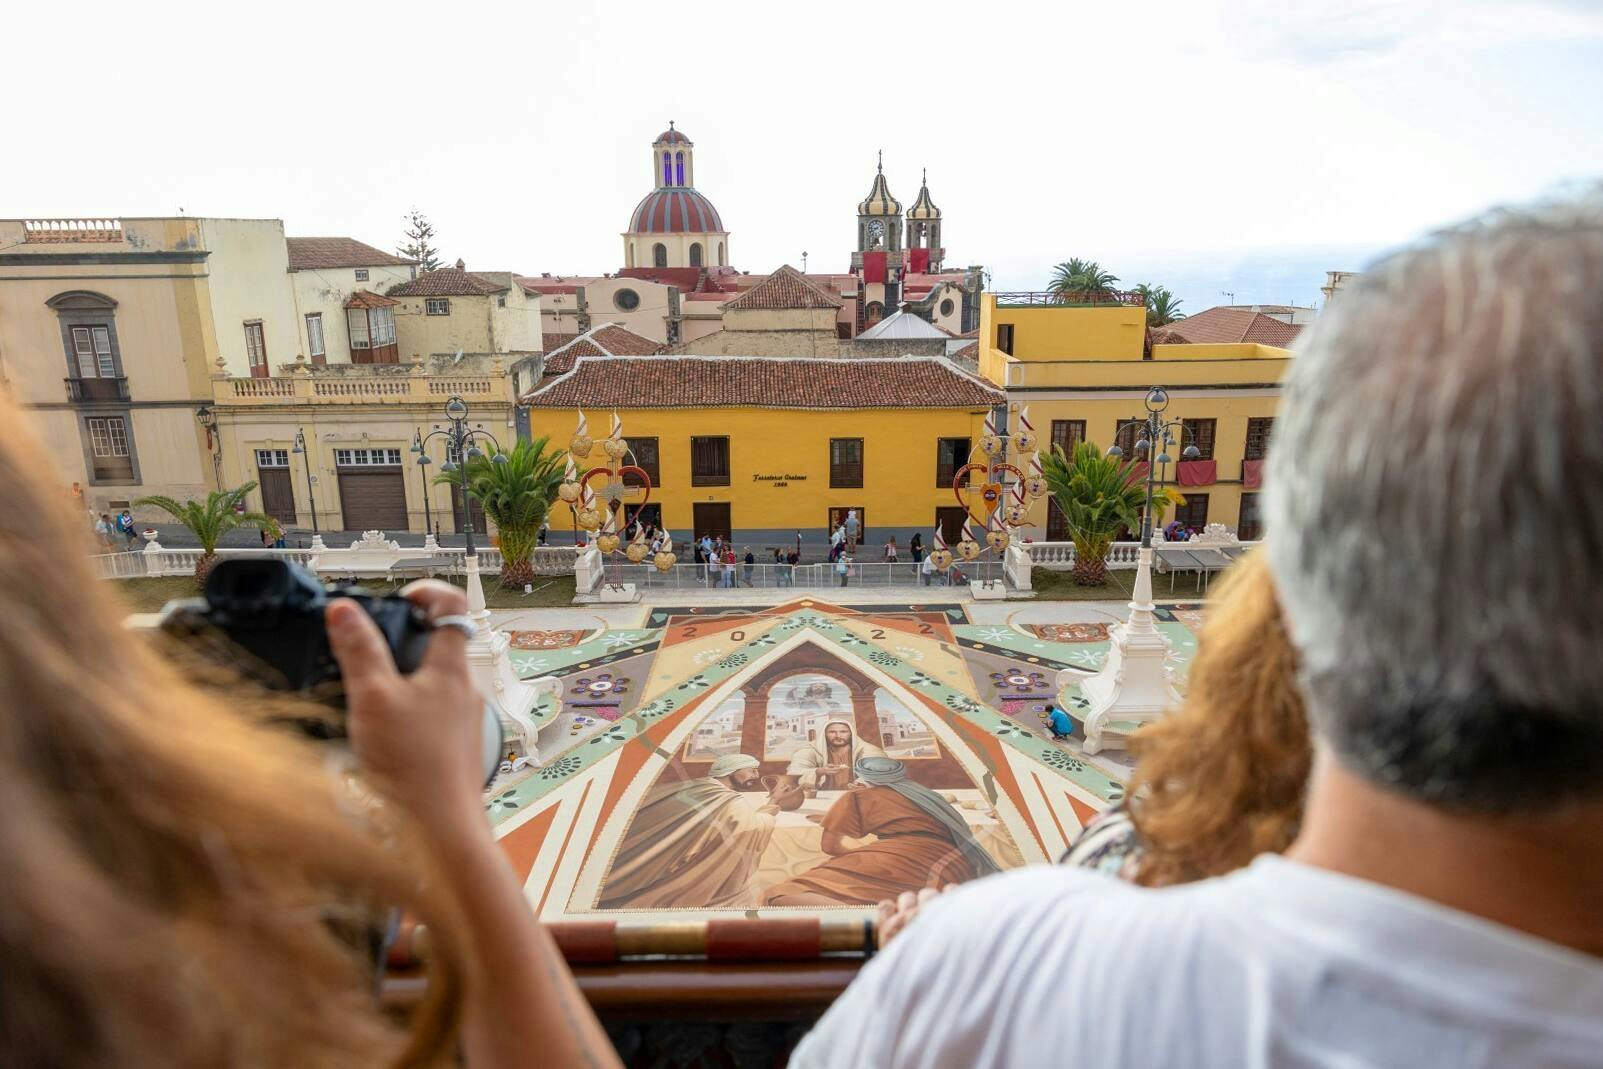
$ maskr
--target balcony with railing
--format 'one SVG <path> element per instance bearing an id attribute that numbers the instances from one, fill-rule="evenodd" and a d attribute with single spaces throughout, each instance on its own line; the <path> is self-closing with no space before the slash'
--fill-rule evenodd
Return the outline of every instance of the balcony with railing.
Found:
<path id="1" fill-rule="evenodd" d="M 467 359 L 459 367 L 431 368 L 421 364 L 336 364 L 314 367 L 298 363 L 288 373 L 269 378 L 213 377 L 213 401 L 226 406 L 284 405 L 402 405 L 415 404 L 436 405 L 448 397 L 459 396 L 472 403 L 513 402 L 511 379 L 497 361 Z"/>
<path id="2" fill-rule="evenodd" d="M 1145 306 L 1145 297 L 1137 291 L 1125 291 L 1104 288 L 1095 290 L 1061 291 L 999 292 L 994 294 L 997 307 L 1058 307 Z"/>
<path id="3" fill-rule="evenodd" d="M 97 402 L 126 402 L 130 400 L 127 377 L 69 377 L 64 379 L 68 401 L 74 403 Z"/>

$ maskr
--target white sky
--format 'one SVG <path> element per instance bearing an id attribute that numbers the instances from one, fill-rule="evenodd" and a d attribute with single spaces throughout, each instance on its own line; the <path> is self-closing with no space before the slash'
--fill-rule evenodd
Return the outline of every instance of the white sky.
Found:
<path id="1" fill-rule="evenodd" d="M 622 266 L 621 228 L 651 184 L 649 143 L 671 118 L 696 141 L 698 185 L 722 212 L 737 267 L 766 271 L 809 252 L 809 270 L 845 270 L 855 235 L 855 203 L 866 194 L 881 146 L 893 193 L 910 204 L 923 165 L 944 215 L 949 264 L 986 263 L 997 289 L 1041 287 L 1054 261 L 1093 257 L 1126 280 L 1170 284 L 1193 312 L 1218 302 L 1315 302 L 1325 269 L 1359 267 L 1373 252 L 1492 205 L 1595 179 L 1603 169 L 1603 0 L 1237 0 L 1145 0 L 1141 3 L 682 4 L 568 1 L 518 6 L 426 3 L 128 4 L 12 4 L 0 68 L 12 102 L 0 138 L 0 216 L 200 214 L 281 217 L 291 235 L 345 234 L 390 249 L 412 205 L 434 218 L 445 255 L 476 269 L 598 273 Z"/>

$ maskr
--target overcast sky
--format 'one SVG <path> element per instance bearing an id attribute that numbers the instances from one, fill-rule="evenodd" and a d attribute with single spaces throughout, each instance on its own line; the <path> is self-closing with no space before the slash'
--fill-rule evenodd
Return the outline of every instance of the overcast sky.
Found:
<path id="1" fill-rule="evenodd" d="M 697 183 L 723 214 L 735 266 L 763 272 L 808 253 L 809 270 L 845 270 L 855 237 L 855 205 L 868 191 L 880 147 L 893 193 L 910 204 L 923 166 L 944 216 L 948 264 L 985 263 L 997 289 L 1040 288 L 1057 260 L 1094 257 L 1125 280 L 1169 284 L 1192 312 L 1219 302 L 1316 302 L 1325 269 L 1358 267 L 1377 251 L 1494 204 L 1531 197 L 1603 174 L 1603 0 L 1312 0 L 1146 0 L 1138 4 L 1039 3 L 779 4 L 549 3 L 487 8 L 394 0 L 385 4 L 18 4 L 8 11 L 3 67 L 11 101 L 0 137 L 0 216 L 203 214 L 283 218 L 290 235 L 346 235 L 392 249 L 413 205 L 434 218 L 444 253 L 477 269 L 598 273 L 622 266 L 621 229 L 651 183 L 649 143 L 671 118 L 696 142 Z"/>

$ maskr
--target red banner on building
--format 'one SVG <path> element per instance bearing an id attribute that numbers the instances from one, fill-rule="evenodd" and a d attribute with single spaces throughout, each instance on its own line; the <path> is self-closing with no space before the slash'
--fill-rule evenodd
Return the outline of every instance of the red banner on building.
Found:
<path id="1" fill-rule="evenodd" d="M 908 271 L 915 273 L 927 273 L 929 269 L 930 257 L 930 250 L 926 248 L 915 248 L 908 251 Z"/>
<path id="2" fill-rule="evenodd" d="M 1217 463 L 1213 460 L 1191 460 L 1178 463 L 1178 483 L 1182 486 L 1206 486 L 1217 482 Z"/>
<path id="3" fill-rule="evenodd" d="M 871 251 L 863 253 L 863 274 L 865 283 L 885 283 L 887 278 L 887 253 L 883 251 Z"/>
<path id="4" fill-rule="evenodd" d="M 1262 485 L 1264 460 L 1245 460 L 1243 464 L 1243 488 L 1249 490 L 1258 490 Z"/>

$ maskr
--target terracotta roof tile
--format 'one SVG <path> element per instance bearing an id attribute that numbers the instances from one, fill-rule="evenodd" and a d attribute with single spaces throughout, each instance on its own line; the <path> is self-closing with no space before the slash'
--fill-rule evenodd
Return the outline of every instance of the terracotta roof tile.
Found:
<path id="1" fill-rule="evenodd" d="M 950 354 L 953 359 L 964 360 L 977 363 L 979 350 L 979 345 L 976 340 Z"/>
<path id="2" fill-rule="evenodd" d="M 542 336 L 542 351 L 548 354 L 576 339 L 580 335 L 576 332 L 544 332 Z"/>
<path id="3" fill-rule="evenodd" d="M 288 237 L 287 242 L 289 271 L 357 267 L 390 266 L 412 266 L 417 262 L 392 255 L 348 237 Z"/>
<path id="4" fill-rule="evenodd" d="M 571 336 L 569 341 L 558 347 L 547 350 L 543 367 L 543 375 L 550 376 L 565 373 L 572 370 L 579 357 L 648 356 L 656 353 L 662 348 L 662 344 L 637 334 L 617 324 L 605 323 L 581 335 Z"/>
<path id="5" fill-rule="evenodd" d="M 390 307 L 397 306 L 399 302 L 391 298 L 366 290 L 355 292 L 345 303 L 344 308 L 349 309 L 369 309 Z"/>
<path id="6" fill-rule="evenodd" d="M 839 309 L 842 303 L 839 298 L 809 280 L 787 264 L 782 266 L 766 279 L 726 305 L 726 309 Z"/>
<path id="7" fill-rule="evenodd" d="M 1003 403 L 1006 395 L 939 357 L 912 357 L 855 360 L 743 357 L 660 356 L 645 358 L 583 356 L 571 371 L 548 381 L 525 394 L 521 403 L 537 408 L 689 408 L 744 407 L 843 410 L 878 408 L 973 408 Z"/>
<path id="8" fill-rule="evenodd" d="M 1200 344 L 1252 342 L 1277 347 L 1288 347 L 1302 330 L 1302 324 L 1289 324 L 1271 316 L 1245 309 L 1220 306 L 1208 309 L 1191 316 L 1174 321 L 1161 329 L 1187 342 Z"/>
<path id="9" fill-rule="evenodd" d="M 388 292 L 390 296 L 434 297 L 443 296 L 483 296 L 506 291 L 509 287 L 480 277 L 475 273 L 455 268 L 442 268 L 435 271 L 422 273 L 416 279 L 391 288 Z"/>

